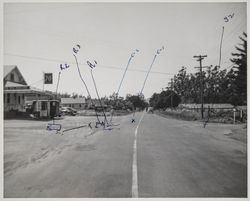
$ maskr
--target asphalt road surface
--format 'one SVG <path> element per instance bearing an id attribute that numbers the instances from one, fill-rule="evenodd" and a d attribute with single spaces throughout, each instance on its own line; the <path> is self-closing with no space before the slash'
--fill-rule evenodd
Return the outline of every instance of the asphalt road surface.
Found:
<path id="1" fill-rule="evenodd" d="M 247 197 L 247 148 L 246 143 L 233 139 L 228 136 L 232 128 L 238 127 L 233 125 L 208 124 L 207 128 L 203 128 L 201 123 L 195 122 L 182 121 L 141 112 L 136 114 L 136 122 L 131 124 L 131 115 L 114 118 L 114 122 L 118 124 L 113 130 L 104 130 L 98 129 L 93 132 L 88 128 L 82 128 L 69 131 L 62 135 L 45 129 L 48 122 L 44 121 L 16 120 L 4 120 L 4 197 L 9 198 L 56 198 L 102 197 L 106 198 L 117 197 Z M 95 118 L 75 116 L 56 121 L 62 124 L 64 129 L 79 126 L 94 120 Z"/>

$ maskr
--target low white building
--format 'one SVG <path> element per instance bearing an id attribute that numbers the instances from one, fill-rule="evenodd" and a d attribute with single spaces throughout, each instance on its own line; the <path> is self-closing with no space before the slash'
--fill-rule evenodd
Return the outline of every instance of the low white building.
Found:
<path id="1" fill-rule="evenodd" d="M 86 99 L 85 97 L 82 97 L 78 98 L 61 98 L 61 106 L 64 107 L 71 107 L 77 110 L 85 109 L 87 106 Z"/>

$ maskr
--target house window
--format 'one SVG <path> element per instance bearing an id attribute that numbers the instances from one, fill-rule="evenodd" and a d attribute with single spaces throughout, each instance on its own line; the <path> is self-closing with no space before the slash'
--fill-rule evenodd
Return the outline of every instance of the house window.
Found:
<path id="1" fill-rule="evenodd" d="M 80 109 L 81 108 L 81 104 L 79 104 Z"/>
<path id="2" fill-rule="evenodd" d="M 14 81 L 14 74 L 12 73 L 11 72 L 10 77 L 11 81 Z"/>
<path id="3" fill-rule="evenodd" d="M 18 96 L 18 104 L 22 103 L 21 102 L 21 96 Z"/>
<path id="4" fill-rule="evenodd" d="M 44 101 L 43 100 L 42 105 L 41 108 L 42 106 L 41 110 L 46 110 L 47 108 L 47 102 Z"/>
<path id="5" fill-rule="evenodd" d="M 7 94 L 7 102 L 9 105 L 10 101 L 10 94 Z"/>

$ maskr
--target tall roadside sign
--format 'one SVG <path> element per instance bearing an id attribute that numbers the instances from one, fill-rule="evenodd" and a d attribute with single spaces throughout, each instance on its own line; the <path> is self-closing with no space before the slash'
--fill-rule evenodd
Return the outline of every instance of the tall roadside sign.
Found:
<path id="1" fill-rule="evenodd" d="M 44 84 L 53 84 L 53 74 L 51 73 L 44 73 Z"/>

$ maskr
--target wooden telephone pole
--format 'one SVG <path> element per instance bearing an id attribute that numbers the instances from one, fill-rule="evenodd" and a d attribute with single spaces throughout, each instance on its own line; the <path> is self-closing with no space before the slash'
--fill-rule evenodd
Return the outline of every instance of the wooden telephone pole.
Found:
<path id="1" fill-rule="evenodd" d="M 171 85 L 171 109 L 173 109 L 173 78 L 171 78 L 171 82 L 168 83 Z"/>
<path id="2" fill-rule="evenodd" d="M 200 70 L 200 96 L 201 110 L 201 114 L 203 120 L 204 117 L 204 97 L 203 99 L 204 87 L 203 82 L 204 82 L 202 74 L 203 72 L 203 68 L 207 68 L 209 66 L 202 66 L 202 60 L 206 57 L 208 56 L 206 55 L 201 55 L 197 56 L 194 56 L 194 58 L 199 58 L 196 60 L 200 62 L 200 66 L 199 67 L 195 67 L 195 68 L 199 68 Z"/>

